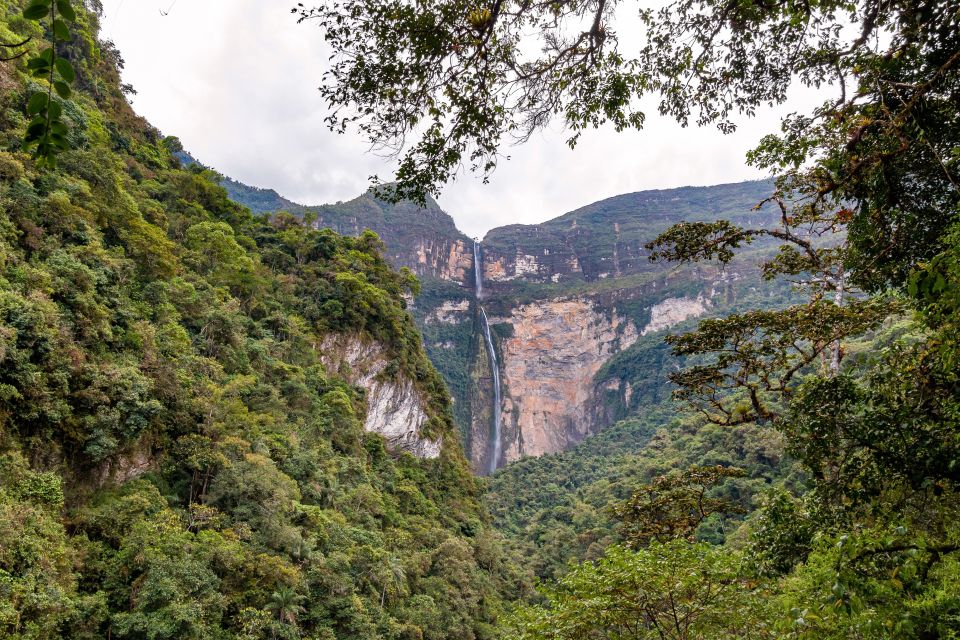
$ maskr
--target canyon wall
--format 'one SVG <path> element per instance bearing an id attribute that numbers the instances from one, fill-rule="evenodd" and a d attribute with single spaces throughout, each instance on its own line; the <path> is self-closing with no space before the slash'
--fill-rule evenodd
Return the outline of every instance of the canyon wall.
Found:
<path id="1" fill-rule="evenodd" d="M 503 454 L 500 465 L 525 457 L 562 451 L 642 407 L 645 401 L 664 398 L 667 375 L 675 363 L 666 354 L 663 336 L 670 330 L 727 309 L 743 295 L 769 295 L 756 285 L 758 277 L 741 266 L 749 274 L 707 267 L 683 269 L 610 290 L 510 304 L 491 317 L 502 373 Z M 470 456 L 479 470 L 487 464 L 489 430 L 491 419 L 488 363 L 484 353 L 478 353 L 474 379 L 479 388 L 473 400 L 474 412 L 470 430 L 474 443 Z M 650 398 L 648 390 L 658 387 L 659 397 Z M 644 352 L 658 352 L 655 358 Z"/>
<path id="2" fill-rule="evenodd" d="M 504 462 L 561 451 L 581 440 L 594 429 L 594 377 L 612 355 L 637 341 L 637 329 L 631 321 L 619 317 L 616 310 L 604 310 L 588 299 L 557 299 L 523 305 L 512 310 L 508 319 L 513 335 L 502 342 L 503 380 L 505 391 L 503 405 L 504 425 L 503 436 Z"/>

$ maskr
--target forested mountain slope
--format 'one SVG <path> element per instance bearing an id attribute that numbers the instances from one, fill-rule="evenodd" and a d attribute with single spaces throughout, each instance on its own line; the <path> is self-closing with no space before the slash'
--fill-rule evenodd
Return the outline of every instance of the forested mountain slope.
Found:
<path id="1" fill-rule="evenodd" d="M 120 88 L 117 50 L 97 39 L 97 13 L 76 7 L 79 19 L 62 51 L 78 73 L 72 98 L 55 98 L 69 127 L 70 149 L 60 154 L 58 169 L 41 169 L 20 148 L 30 87 L 22 59 L 0 63 L 0 467 L 0 636 L 20 638 L 433 638 L 489 638 L 504 601 L 523 591 L 524 579 L 503 554 L 480 501 L 481 489 L 464 459 L 444 383 L 427 359 L 404 299 L 418 289 L 414 278 L 389 266 L 378 238 L 366 232 L 354 238 L 308 228 L 292 216 L 260 217 L 232 201 L 211 171 L 180 165 L 177 140 L 163 137 L 131 110 Z M 20 14 L 26 2 L 0 2 L 0 39 L 40 47 L 45 34 Z"/>

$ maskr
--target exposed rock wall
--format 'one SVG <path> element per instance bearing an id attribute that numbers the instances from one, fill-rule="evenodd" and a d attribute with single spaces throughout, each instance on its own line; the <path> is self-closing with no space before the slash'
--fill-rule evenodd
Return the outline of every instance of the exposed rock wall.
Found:
<path id="1" fill-rule="evenodd" d="M 460 239 L 454 240 L 447 238 L 420 238 L 413 248 L 416 262 L 405 258 L 403 254 L 396 255 L 396 262 L 402 266 L 407 266 L 420 275 L 427 275 L 444 280 L 454 281 L 462 285 L 468 282 L 471 277 L 473 266 L 472 246 Z"/>
<path id="2" fill-rule="evenodd" d="M 490 257 L 484 260 L 484 281 L 488 283 L 507 283 L 514 280 L 529 280 L 543 282 L 559 282 L 562 276 L 581 273 L 577 256 L 564 252 L 557 252 L 551 254 L 550 249 L 544 248 L 536 255 L 519 250 L 513 255 L 504 255 L 492 252 Z"/>
<path id="3" fill-rule="evenodd" d="M 409 452 L 420 458 L 434 458 L 440 455 L 442 443 L 423 437 L 422 431 L 429 418 L 425 400 L 411 379 L 400 377 L 392 378 L 381 375 L 391 362 L 381 344 L 352 335 L 334 335 L 328 337 L 321 346 L 323 364 L 331 371 L 344 371 L 349 382 L 366 390 L 367 409 L 364 426 L 368 432 L 374 432 L 384 436 L 390 448 Z"/>
<path id="4" fill-rule="evenodd" d="M 650 262 L 646 244 L 674 222 L 726 218 L 748 227 L 772 225 L 778 220 L 778 214 L 770 204 L 755 211 L 755 205 L 768 197 L 774 188 L 769 180 L 734 184 L 649 191 L 621 195 L 594 203 L 540 224 L 504 226 L 491 230 L 484 239 L 484 270 L 493 291 L 506 291 L 514 280 L 542 284 L 581 281 L 590 282 L 664 270 L 664 265 Z"/>
<path id="5" fill-rule="evenodd" d="M 638 333 L 633 323 L 618 317 L 616 313 L 597 309 L 592 301 L 585 299 L 557 299 L 519 306 L 506 319 L 512 326 L 513 336 L 501 342 L 503 377 L 506 392 L 503 403 L 504 429 L 504 456 L 507 461 L 564 450 L 587 436 L 593 423 L 594 376 L 612 355 L 636 341 Z"/>
<path id="6" fill-rule="evenodd" d="M 445 301 L 431 311 L 426 316 L 424 320 L 426 324 L 458 324 L 467 320 L 471 310 L 471 305 L 469 300 L 458 300 L 456 301 Z"/>
<path id="7" fill-rule="evenodd" d="M 670 297 L 652 306 L 650 313 L 650 320 L 640 334 L 644 335 L 672 327 L 690 318 L 695 318 L 707 313 L 710 301 L 701 295 L 696 298 L 685 297 Z"/>
<path id="8" fill-rule="evenodd" d="M 567 243 L 564 237 L 539 225 L 512 225 L 492 230 L 484 240 L 483 259 L 484 282 L 494 291 L 506 291 L 513 281 L 552 283 L 574 279 L 582 279 L 583 275 L 578 257 Z"/>
<path id="9" fill-rule="evenodd" d="M 116 486 L 157 468 L 157 457 L 150 449 L 148 443 L 142 443 L 141 447 L 123 454 L 117 455 L 109 458 L 102 463 L 97 472 L 98 486 L 112 485 Z"/>

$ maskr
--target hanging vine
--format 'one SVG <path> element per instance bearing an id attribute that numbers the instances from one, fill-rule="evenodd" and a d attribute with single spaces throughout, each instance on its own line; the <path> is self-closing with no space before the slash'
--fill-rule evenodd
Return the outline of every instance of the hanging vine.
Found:
<path id="1" fill-rule="evenodd" d="M 57 162 L 57 155 L 70 147 L 67 139 L 68 127 L 62 119 L 62 107 L 53 94 L 63 99 L 69 98 L 76 73 L 68 59 L 57 55 L 57 44 L 72 39 L 68 23 L 76 23 L 77 16 L 69 0 L 33 0 L 23 13 L 25 18 L 42 23 L 49 19 L 50 33 L 50 46 L 27 60 L 27 68 L 33 77 L 46 79 L 47 87 L 32 94 L 27 101 L 27 114 L 33 118 L 28 125 L 23 144 L 24 150 L 32 150 L 39 167 L 54 168 Z"/>

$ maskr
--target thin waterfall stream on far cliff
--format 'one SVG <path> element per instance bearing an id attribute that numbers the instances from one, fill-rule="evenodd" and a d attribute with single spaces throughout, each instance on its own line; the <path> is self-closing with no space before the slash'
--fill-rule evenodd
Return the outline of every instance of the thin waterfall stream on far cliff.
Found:
<path id="1" fill-rule="evenodd" d="M 497 469 L 501 453 L 501 395 L 499 367 L 488 320 L 484 309 L 479 303 L 483 293 L 483 284 L 481 254 L 479 243 L 474 242 L 474 251 L 475 293 L 477 300 L 487 350 L 492 374 L 493 392 L 493 428 L 491 436 L 491 443 L 492 449 L 487 472 L 491 474 Z"/>

